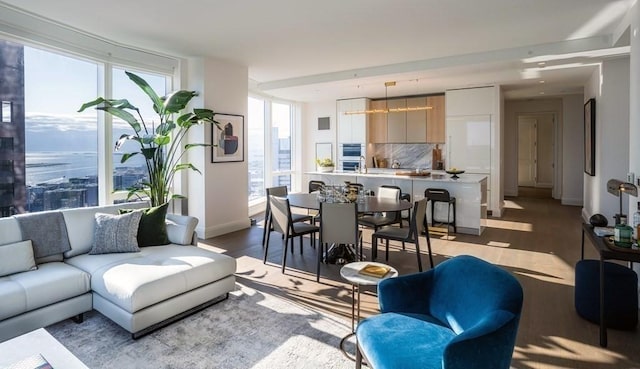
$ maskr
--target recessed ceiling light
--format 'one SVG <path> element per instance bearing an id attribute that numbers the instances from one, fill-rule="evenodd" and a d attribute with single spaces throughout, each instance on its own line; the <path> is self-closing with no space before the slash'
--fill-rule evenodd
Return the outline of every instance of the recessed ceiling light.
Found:
<path id="1" fill-rule="evenodd" d="M 538 82 L 542 84 L 546 82 L 544 80 L 540 80 L 540 81 Z"/>
<path id="2" fill-rule="evenodd" d="M 546 63 L 544 62 L 538 62 L 537 65 L 542 67 L 546 65 Z"/>
<path id="3" fill-rule="evenodd" d="M 541 92 L 538 94 L 543 95 L 545 94 L 545 92 Z"/>

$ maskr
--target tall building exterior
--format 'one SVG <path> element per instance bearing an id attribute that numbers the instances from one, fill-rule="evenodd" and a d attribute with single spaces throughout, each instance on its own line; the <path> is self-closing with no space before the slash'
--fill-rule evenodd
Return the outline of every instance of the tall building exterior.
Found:
<path id="1" fill-rule="evenodd" d="M 24 46 L 0 40 L 0 173 L 0 216 L 4 217 L 25 211 L 26 203 L 25 142 L 25 111 Z"/>

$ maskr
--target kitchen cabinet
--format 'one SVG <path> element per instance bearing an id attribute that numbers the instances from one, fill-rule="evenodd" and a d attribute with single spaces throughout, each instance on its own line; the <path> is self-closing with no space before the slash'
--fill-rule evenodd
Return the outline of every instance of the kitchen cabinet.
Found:
<path id="1" fill-rule="evenodd" d="M 384 113 L 374 113 L 369 115 L 369 142 L 374 143 L 387 143 L 387 115 Z M 374 100 L 376 101 L 371 101 L 369 106 L 371 110 L 382 110 L 386 108 L 386 100 Z"/>
<path id="2" fill-rule="evenodd" d="M 426 143 L 445 143 L 445 95 L 438 95 L 436 96 L 428 96 L 426 99 L 426 104 L 432 108 L 426 111 Z"/>
<path id="3" fill-rule="evenodd" d="M 427 110 L 417 110 L 411 111 L 410 108 L 424 107 L 427 103 L 427 98 L 425 97 L 406 98 L 406 106 L 408 110 L 406 113 L 406 143 L 425 143 L 427 138 L 427 127 L 428 123 L 427 118 Z"/>
<path id="4" fill-rule="evenodd" d="M 367 124 L 368 114 L 343 114 L 348 111 L 363 111 L 368 109 L 369 101 L 365 98 L 360 98 L 358 99 L 338 100 L 336 104 L 337 112 L 337 134 L 338 143 L 354 143 L 367 144 Z"/>
<path id="5" fill-rule="evenodd" d="M 401 112 L 389 112 L 387 118 L 387 143 L 406 143 L 406 110 Z M 388 99 L 387 104 L 389 110 L 396 108 L 406 108 L 406 99 Z"/>

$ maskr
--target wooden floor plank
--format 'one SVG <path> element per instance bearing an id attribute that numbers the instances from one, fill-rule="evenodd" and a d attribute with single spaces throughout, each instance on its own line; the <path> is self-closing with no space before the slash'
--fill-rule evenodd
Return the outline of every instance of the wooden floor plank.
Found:
<path id="1" fill-rule="evenodd" d="M 513 273 L 521 283 L 525 292 L 525 299 L 512 366 L 516 368 L 640 368 L 640 332 L 609 330 L 609 347 L 605 350 L 598 345 L 598 326 L 581 319 L 575 312 L 573 297 L 574 291 L 574 267 L 580 256 L 581 226 L 580 207 L 561 206 L 557 200 L 529 197 L 507 198 L 503 218 L 489 218 L 488 226 L 482 236 L 454 235 L 449 239 L 438 236 L 431 237 L 436 264 L 456 255 L 467 254 L 476 256 L 503 267 Z M 288 254 L 286 274 L 281 274 L 282 240 L 277 233 L 272 233 L 267 264 L 262 263 L 263 251 L 261 240 L 263 228 L 260 221 L 256 227 L 201 241 L 200 245 L 235 257 L 238 261 L 237 278 L 238 282 L 256 289 L 277 295 L 299 304 L 342 317 L 349 322 L 351 311 L 351 286 L 340 278 L 338 265 L 323 265 L 320 283 L 315 282 L 316 254 L 305 237 L 305 254 L 299 255 L 297 240 L 294 255 Z M 402 251 L 399 243 L 392 243 L 389 261 L 401 274 L 417 273 L 417 263 L 413 245 Z M 364 288 L 362 310 L 364 316 L 379 313 L 375 288 Z M 365 231 L 365 256 L 370 257 L 370 231 Z M 424 266 L 429 266 L 424 239 L 422 243 L 422 261 Z M 585 257 L 596 259 L 598 254 L 587 244 Z M 384 247 L 380 245 L 378 261 L 384 261 Z"/>

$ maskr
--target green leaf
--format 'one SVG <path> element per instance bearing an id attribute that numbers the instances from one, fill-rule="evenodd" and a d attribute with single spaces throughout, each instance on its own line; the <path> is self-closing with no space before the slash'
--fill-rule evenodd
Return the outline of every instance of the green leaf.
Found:
<path id="1" fill-rule="evenodd" d="M 153 142 L 159 146 L 161 146 L 169 144 L 171 140 L 170 136 L 166 135 L 156 135 Z"/>
<path id="2" fill-rule="evenodd" d="M 120 151 L 119 150 L 126 141 L 130 140 L 134 140 L 140 142 L 139 138 L 138 137 L 133 135 L 124 134 L 122 135 L 121 135 L 117 142 L 116 142 L 114 150 L 116 151 Z"/>
<path id="3" fill-rule="evenodd" d="M 149 85 L 145 80 L 135 74 L 131 72 L 125 71 L 125 74 L 148 95 L 153 103 L 154 107 L 154 111 L 159 114 L 162 109 L 163 105 L 162 101 L 158 95 Z"/>
<path id="4" fill-rule="evenodd" d="M 178 194 L 173 194 L 171 197 L 171 199 L 186 199 L 186 197 L 182 195 Z"/>
<path id="5" fill-rule="evenodd" d="M 185 163 L 181 164 L 178 164 L 174 166 L 173 172 L 177 172 L 183 170 L 190 169 L 201 174 L 200 170 L 190 163 Z"/>
<path id="6" fill-rule="evenodd" d="M 84 103 L 78 111 L 79 112 L 81 112 L 90 107 L 99 105 L 105 102 L 107 100 L 103 99 L 105 98 L 99 97 L 98 98 L 90 102 Z"/>
<path id="7" fill-rule="evenodd" d="M 192 98 L 198 94 L 194 91 L 180 90 L 174 92 L 170 94 L 165 97 L 164 106 L 164 111 L 167 113 L 178 113 L 183 110 Z"/>
<path id="8" fill-rule="evenodd" d="M 127 153 L 123 154 L 121 159 L 120 163 L 124 163 L 132 157 L 136 156 L 137 155 L 141 153 L 139 152 L 134 152 L 132 153 Z"/>
<path id="9" fill-rule="evenodd" d="M 130 113 L 124 110 L 114 107 L 98 107 L 99 110 L 103 110 L 108 113 L 121 119 L 128 123 L 134 130 L 137 134 L 142 129 L 139 123 L 135 117 Z"/>
<path id="10" fill-rule="evenodd" d="M 147 161 L 153 159 L 154 156 L 157 149 L 158 148 L 153 147 L 151 148 L 145 148 L 141 149 L 141 151 Z"/>
<path id="11" fill-rule="evenodd" d="M 169 121 L 159 125 L 156 129 L 156 133 L 160 135 L 167 135 L 171 133 L 176 126 L 176 124 L 171 121 Z"/>
<path id="12" fill-rule="evenodd" d="M 213 110 L 207 109 L 194 108 L 193 111 L 197 118 L 200 120 L 214 121 L 214 117 L 216 113 L 215 114 Z"/>

